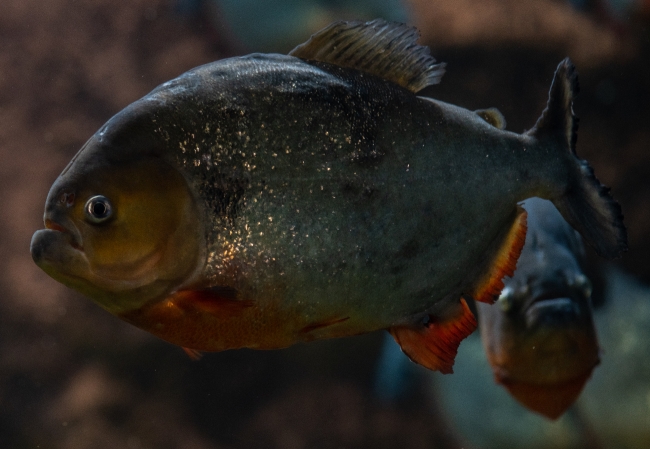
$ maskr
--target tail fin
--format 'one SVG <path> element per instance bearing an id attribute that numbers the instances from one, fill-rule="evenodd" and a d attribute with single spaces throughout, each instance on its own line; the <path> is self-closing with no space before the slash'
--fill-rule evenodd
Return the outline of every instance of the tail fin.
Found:
<path id="1" fill-rule="evenodd" d="M 627 248 L 627 237 L 620 206 L 609 194 L 609 189 L 599 182 L 588 162 L 577 157 L 575 149 L 577 134 L 578 119 L 573 114 L 572 106 L 574 98 L 578 91 L 577 72 L 570 60 L 567 58 L 558 65 L 550 90 L 547 106 L 533 129 L 528 132 L 541 141 L 550 139 L 558 141 L 566 148 L 574 162 L 567 188 L 562 196 L 550 199 L 570 225 L 580 233 L 599 255 L 609 259 L 618 258 Z"/>

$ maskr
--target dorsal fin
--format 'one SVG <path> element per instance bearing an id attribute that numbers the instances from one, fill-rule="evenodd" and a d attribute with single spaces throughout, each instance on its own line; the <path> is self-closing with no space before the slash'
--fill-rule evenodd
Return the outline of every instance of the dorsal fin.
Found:
<path id="1" fill-rule="evenodd" d="M 429 53 L 429 48 L 417 44 L 419 33 L 417 29 L 402 23 L 388 22 L 382 19 L 377 19 L 370 22 L 350 21 L 335 22 L 311 36 L 309 40 L 293 49 L 289 54 L 302 59 L 318 61 L 365 72 L 393 82 L 415 93 L 430 85 L 438 84 L 444 72 L 445 63 L 438 63 Z"/>
<path id="2" fill-rule="evenodd" d="M 504 117 L 498 109 L 491 107 L 493 108 L 481 109 L 474 111 L 475 113 L 485 121 L 496 128 L 503 130 L 506 126 L 506 122 Z"/>

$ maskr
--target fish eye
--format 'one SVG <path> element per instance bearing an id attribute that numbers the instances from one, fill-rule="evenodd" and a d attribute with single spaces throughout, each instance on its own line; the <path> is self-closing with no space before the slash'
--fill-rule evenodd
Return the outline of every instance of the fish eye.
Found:
<path id="1" fill-rule="evenodd" d="M 502 291 L 498 299 L 497 298 L 497 303 L 503 312 L 508 312 L 512 308 L 514 300 L 514 293 L 512 289 L 507 285 Z"/>
<path id="2" fill-rule="evenodd" d="M 576 276 L 575 281 L 575 285 L 580 292 L 582 293 L 585 298 L 590 298 L 592 293 L 593 288 L 591 282 L 585 275 L 581 274 Z"/>
<path id="3" fill-rule="evenodd" d="M 90 198 L 85 205 L 85 210 L 86 216 L 90 222 L 99 224 L 108 220 L 112 215 L 112 207 L 110 201 L 105 197 L 101 195 L 97 195 Z"/>

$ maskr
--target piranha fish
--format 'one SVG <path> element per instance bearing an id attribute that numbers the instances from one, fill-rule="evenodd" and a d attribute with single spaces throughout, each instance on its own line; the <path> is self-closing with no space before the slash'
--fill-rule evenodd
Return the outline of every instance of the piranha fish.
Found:
<path id="1" fill-rule="evenodd" d="M 499 129 L 502 120 L 497 110 L 471 111 L 415 94 L 426 86 L 439 82 L 444 70 L 417 41 L 417 29 L 376 19 L 372 22 L 337 22 L 320 31 L 288 55 L 256 54 L 218 61 L 194 69 L 162 85 L 114 116 L 89 139 L 53 184 L 46 200 L 43 229 L 35 232 L 30 246 L 33 259 L 48 275 L 87 296 L 109 312 L 176 345 L 198 351 L 216 351 L 244 347 L 262 349 L 281 348 L 300 342 L 389 329 L 409 358 L 429 368 L 450 372 L 458 345 L 477 326 L 464 298 L 490 302 L 499 297 L 503 275 L 511 275 L 525 238 L 525 213 L 516 203 L 534 195 L 551 199 L 574 227 L 605 257 L 617 257 L 627 244 L 620 208 L 575 152 L 575 121 L 571 109 L 576 83 L 575 69 L 567 59 L 558 66 L 547 107 L 533 129 L 521 135 Z"/>
<path id="2" fill-rule="evenodd" d="M 481 336 L 486 353 L 497 383 L 501 384 L 521 403 L 530 409 L 551 419 L 557 419 L 576 400 L 599 360 L 599 351 L 590 298 L 592 291 L 591 282 L 584 273 L 584 248 L 579 235 L 562 217 L 550 202 L 535 197 L 523 202 L 528 214 L 528 228 L 525 243 L 513 278 L 505 280 L 505 287 L 495 305 L 477 304 Z"/>

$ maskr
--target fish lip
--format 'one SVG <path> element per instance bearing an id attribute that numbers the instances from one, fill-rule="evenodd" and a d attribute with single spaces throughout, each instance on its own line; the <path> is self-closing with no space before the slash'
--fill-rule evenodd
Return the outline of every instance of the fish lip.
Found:
<path id="1" fill-rule="evenodd" d="M 570 303 L 576 305 L 576 301 L 573 294 L 568 289 L 557 286 L 554 288 L 544 288 L 540 293 L 538 290 L 537 294 L 531 295 L 529 297 L 522 305 L 522 312 L 527 313 L 532 309 L 543 307 L 568 307 Z M 566 300 L 564 302 L 558 300 Z"/>
<path id="2" fill-rule="evenodd" d="M 50 219 L 45 218 L 44 222 L 45 228 L 48 229 L 64 233 L 68 231 L 62 226 L 55 222 Z"/>
<path id="3" fill-rule="evenodd" d="M 570 292 L 565 289 L 558 288 L 554 289 L 546 289 L 543 293 L 533 297 L 529 303 L 528 308 L 538 303 L 546 301 L 552 301 L 556 299 L 565 299 L 572 300 Z"/>
<path id="4" fill-rule="evenodd" d="M 81 241 L 80 234 L 77 229 L 69 220 L 65 220 L 66 226 L 58 222 L 47 216 L 44 219 L 44 225 L 46 229 L 51 231 L 58 232 L 64 234 L 70 245 L 76 250 L 83 252 L 83 246 L 81 245 Z"/>
<path id="5" fill-rule="evenodd" d="M 556 295 L 544 295 L 543 297 L 537 298 L 525 309 L 524 316 L 526 326 L 530 329 L 541 326 L 546 327 L 565 326 L 569 324 L 577 324 L 582 320 L 583 314 L 580 305 L 573 299 L 565 295 L 558 296 Z"/>

